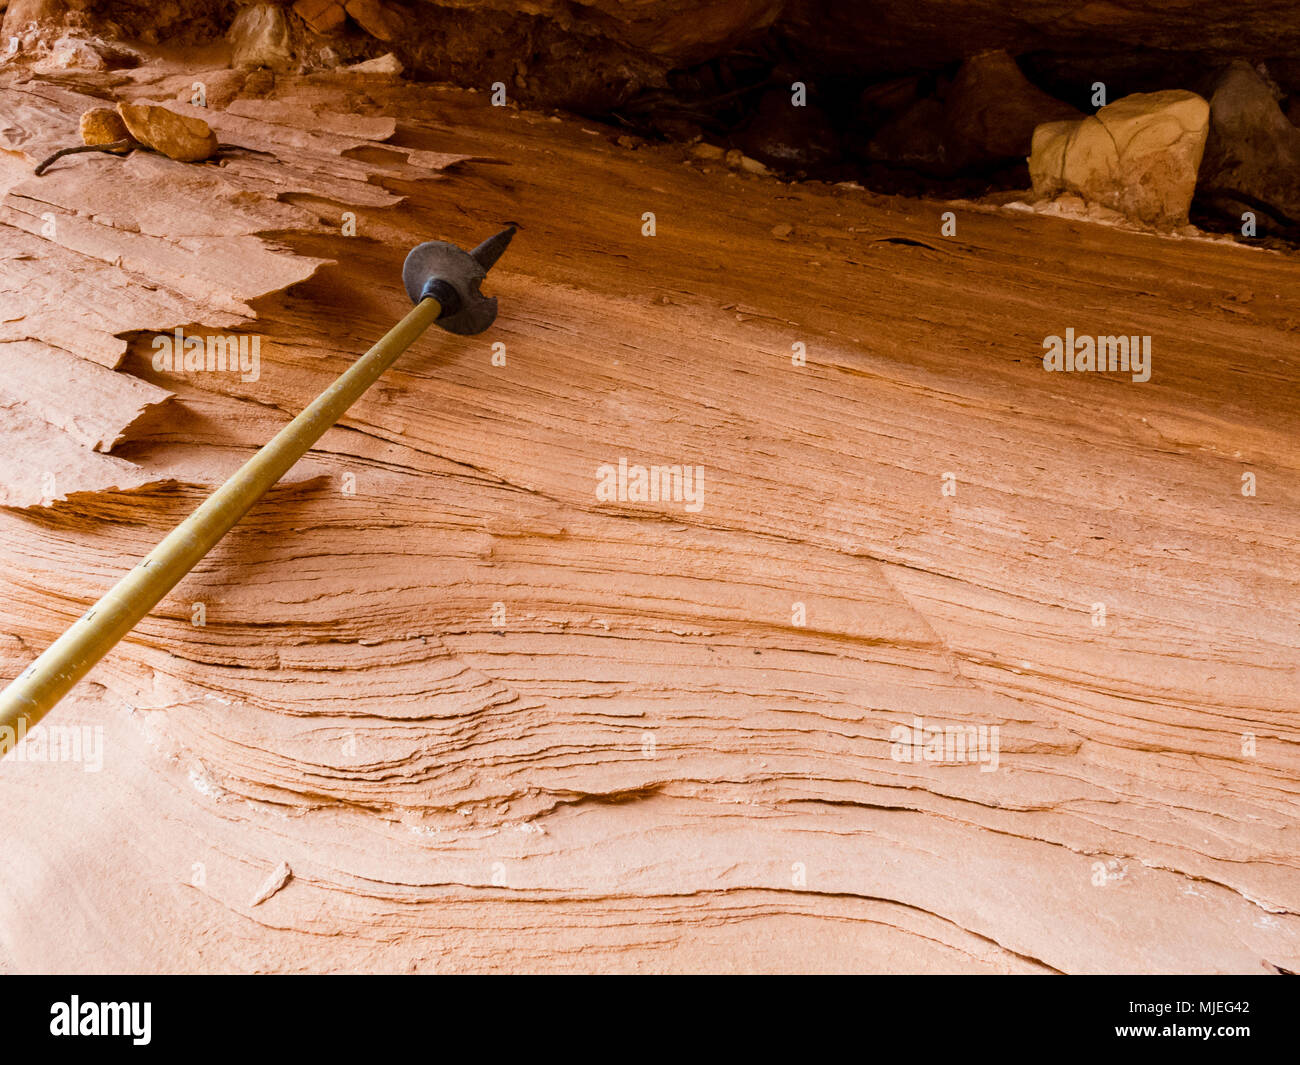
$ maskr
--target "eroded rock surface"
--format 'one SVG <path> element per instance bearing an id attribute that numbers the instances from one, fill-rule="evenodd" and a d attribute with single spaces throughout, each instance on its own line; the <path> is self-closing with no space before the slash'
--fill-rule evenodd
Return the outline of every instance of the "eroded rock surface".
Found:
<path id="1" fill-rule="evenodd" d="M 788 0 L 781 20 L 804 47 L 838 69 L 851 71 L 867 61 L 897 68 L 957 61 L 985 49 L 1002 49 L 1013 54 L 1050 50 L 1113 53 L 1123 51 L 1161 50 L 1173 53 L 1195 52 L 1229 58 L 1251 53 L 1263 56 L 1294 56 L 1300 52 L 1300 13 L 1290 0 L 1250 0 L 1217 6 L 1198 3 L 1169 4 L 1161 0 L 1107 0 L 1080 4 L 1074 0 L 1001 0 L 993 17 L 985 0 L 877 0 L 869 4 L 848 4 L 825 0 Z"/>
<path id="2" fill-rule="evenodd" d="M 354 205 L 398 204 L 402 197 L 369 182 L 376 174 L 407 180 L 431 178 L 458 157 L 391 148 L 388 161 L 364 162 L 346 156 L 358 150 L 376 151 L 396 127 L 391 120 L 321 113 L 310 97 L 275 111 L 276 123 L 257 118 L 259 100 L 234 102 L 230 113 L 172 103 L 175 120 L 210 125 L 252 150 L 233 150 L 221 166 L 199 167 L 139 151 L 124 159 L 88 154 L 64 159 L 40 178 L 31 175 L 33 163 L 76 141 L 83 114 L 96 112 L 103 99 L 42 81 L 17 79 L 0 87 L 0 233 L 0 357 L 11 366 L 0 407 L 16 420 L 6 428 L 0 502 L 11 507 L 44 506 L 77 493 L 108 488 L 133 489 L 157 481 L 130 461 L 108 453 L 129 425 L 171 394 L 113 370 L 121 368 L 134 333 L 158 334 L 199 323 L 218 334 L 246 331 L 255 318 L 252 301 L 310 277 L 327 259 L 287 251 L 261 235 L 284 231 L 320 231 L 320 216 L 285 199 L 329 195 Z M 81 377 L 84 390 L 57 386 Z M 210 74 L 186 72 L 185 86 Z M 161 85 L 171 75 L 164 69 L 151 75 Z"/>
<path id="3" fill-rule="evenodd" d="M 12 363 L 68 384 L 0 401 L 7 442 L 39 428 L 41 448 L 6 457 L 6 486 L 63 461 L 73 474 L 98 459 L 135 469 L 135 482 L 96 473 L 78 493 L 0 510 L 0 654 L 9 677 L 410 306 L 398 279 L 407 247 L 435 235 L 469 245 L 509 219 L 522 229 L 489 283 L 503 310 L 491 335 L 422 340 L 48 721 L 102 729 L 101 764 L 0 761 L 8 840 L 0 855 L 0 965 L 20 971 L 435 970 L 1296 971 L 1299 967 L 1300 587 L 1297 404 L 1300 304 L 1292 260 L 1278 255 L 957 207 L 957 236 L 940 236 L 946 205 L 882 199 L 851 187 L 791 186 L 670 147 L 619 148 L 614 130 L 484 105 L 482 96 L 342 76 L 276 80 L 275 94 L 207 114 L 221 139 L 256 151 L 201 168 L 150 155 L 77 157 L 39 181 L 26 175 L 50 143 L 68 143 L 88 98 L 38 81 L 4 90 L 3 310 Z M 1043 372 L 1042 338 L 1071 327 L 1154 337 L 1151 381 Z M 260 379 L 153 368 L 152 333 L 179 325 L 260 335 Z M 621 461 L 703 467 L 702 506 L 599 497 L 599 469 Z M 919 719 L 930 727 L 999 729 L 997 762 L 903 760 L 895 736 Z"/>

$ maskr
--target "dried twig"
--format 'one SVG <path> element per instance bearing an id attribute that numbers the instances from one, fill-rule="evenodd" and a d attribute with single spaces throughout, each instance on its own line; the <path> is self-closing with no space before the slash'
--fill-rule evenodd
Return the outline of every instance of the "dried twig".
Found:
<path id="1" fill-rule="evenodd" d="M 86 152 L 114 152 L 128 148 L 152 152 L 156 150 L 146 145 L 127 138 L 118 141 L 97 145 L 82 145 L 61 149 L 53 153 L 36 167 L 34 173 L 39 176 L 58 159 L 67 155 Z M 250 148 L 241 145 L 226 143 L 218 143 L 216 152 L 212 158 L 215 159 L 223 153 L 234 151 L 242 151 L 262 155 L 273 154 L 264 150 Z M 206 162 L 211 160 L 201 160 L 198 162 Z"/>
<path id="2" fill-rule="evenodd" d="M 129 138 L 100 145 L 81 145 L 61 149 L 53 153 L 36 167 L 34 172 L 36 176 L 42 175 L 55 161 L 64 156 L 86 152 L 113 152 L 122 150 L 133 146 L 135 142 Z"/>

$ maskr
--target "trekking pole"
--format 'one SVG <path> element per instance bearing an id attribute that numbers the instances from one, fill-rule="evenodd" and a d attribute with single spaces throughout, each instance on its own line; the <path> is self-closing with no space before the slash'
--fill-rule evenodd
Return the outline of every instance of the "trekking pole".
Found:
<path id="1" fill-rule="evenodd" d="M 496 318 L 497 300 L 481 296 L 479 286 L 515 234 L 511 225 L 467 253 L 449 242 L 425 242 L 411 250 L 403 266 L 403 285 L 415 306 L 353 365 L 263 447 L 0 693 L 0 759 L 81 679 L 171 590 L 311 447 L 432 323 L 455 334 L 472 335 L 486 330 Z"/>

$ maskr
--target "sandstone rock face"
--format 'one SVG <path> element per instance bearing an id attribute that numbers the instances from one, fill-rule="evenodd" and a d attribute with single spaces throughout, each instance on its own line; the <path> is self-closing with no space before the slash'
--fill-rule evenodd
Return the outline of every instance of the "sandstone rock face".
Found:
<path id="1" fill-rule="evenodd" d="M 297 0 L 293 7 L 294 12 L 315 32 L 322 35 L 329 35 L 342 28 L 346 20 L 347 15 L 343 5 L 339 0 Z"/>
<path id="2" fill-rule="evenodd" d="M 101 71 L 136 66 L 140 59 L 139 54 L 131 49 L 78 29 L 60 34 L 48 47 L 48 51 L 32 66 L 36 72 L 57 74 L 66 71 Z M 39 46 L 46 34 L 39 27 L 26 40 Z M 19 37 L 20 46 L 24 39 Z"/>
<path id="3" fill-rule="evenodd" d="M 102 766 L 0 760 L 0 968 L 17 972 L 492 971 L 1274 972 L 1300 969 L 1300 637 L 1300 438 L 1294 433 L 1300 309 L 1292 259 L 1061 221 L 958 209 L 960 242 L 938 242 L 938 205 L 684 165 L 676 145 L 624 151 L 570 117 L 502 113 L 474 94 L 391 80 L 280 76 L 274 97 L 200 115 L 238 152 L 222 167 L 176 167 L 150 151 L 120 161 L 95 154 L 35 179 L 29 164 L 75 139 L 78 117 L 101 98 L 0 74 L 0 146 L 21 172 L 0 206 L 0 551 L 0 677 L 9 678 L 411 306 L 399 279 L 406 248 L 433 235 L 472 245 L 491 218 L 524 227 L 489 281 L 502 318 L 481 340 L 423 339 L 47 721 L 102 731 Z M 1095 330 L 1154 334 L 1151 381 L 1043 372 L 1039 342 L 1099 307 Z M 702 510 L 593 496 L 598 468 L 620 460 L 707 466 Z M 151 333 L 261 334 L 262 377 L 153 368 Z M 925 759 L 894 736 L 926 728 L 998 730 L 997 763 Z M 319 222 L 367 204 L 363 243 Z M 657 239 L 640 236 L 640 213 L 663 203 Z M 1260 499 L 1236 491 L 1238 468 L 1258 471 Z M 487 342 L 509 342 L 509 367 L 489 367 Z M 400 120 L 408 148 L 371 139 Z M 42 212 L 58 212 L 60 241 L 40 235 Z M 810 356 L 792 376 L 792 340 Z M 386 177 L 419 193 L 403 204 Z"/>
<path id="4" fill-rule="evenodd" d="M 264 67 L 283 71 L 294 65 L 294 59 L 287 21 L 282 7 L 272 4 L 258 4 L 242 10 L 233 21 L 227 35 L 233 46 L 232 64 L 237 67 Z"/>
<path id="5" fill-rule="evenodd" d="M 511 0 L 295 0 L 291 8 L 315 34 L 332 35 L 349 26 L 388 44 L 405 64 L 433 77 L 478 86 L 512 78 L 511 58 L 526 65 L 527 87 L 515 85 L 521 100 L 595 110 L 626 82 L 628 92 L 662 85 L 668 70 L 711 60 L 774 27 L 793 44 L 796 56 L 829 73 L 890 75 L 937 68 L 989 48 L 1017 54 L 1055 50 L 1078 55 L 1081 45 L 1105 41 L 1113 50 L 1158 49 L 1231 58 L 1244 53 L 1263 58 L 1300 55 L 1300 13 L 1291 0 L 1248 0 L 1221 6 L 1182 3 L 1173 11 L 1158 0 L 1102 0 L 1080 6 L 1075 0 L 1008 0 L 991 19 L 987 0 L 875 0 L 869 5 L 836 4 L 833 0 L 719 0 L 703 5 L 689 0 L 533 0 L 523 5 Z M 73 13 L 66 0 L 12 0 L 5 18 L 4 37 L 21 36 L 29 26 L 58 27 L 75 20 L 119 26 L 125 36 L 150 41 L 206 38 L 218 23 L 224 32 L 231 14 L 222 0 L 174 0 L 153 10 L 128 0 L 79 0 Z M 287 4 L 261 4 L 256 7 L 284 12 Z"/>
<path id="6" fill-rule="evenodd" d="M 945 88 L 941 83 L 936 94 L 917 99 L 920 86 L 916 78 L 897 79 L 864 92 L 858 104 L 862 120 L 870 128 L 873 119 L 885 118 L 872 135 L 865 154 L 868 159 L 937 177 L 950 176 L 965 169 L 1022 160 L 1029 154 L 1034 128 L 1046 122 L 1082 119 L 1081 112 L 1034 86 L 1007 53 L 994 49 L 973 56 L 962 65 L 954 81 Z"/>
<path id="7" fill-rule="evenodd" d="M 0 24 L 0 33 L 6 41 L 12 37 L 21 37 L 31 27 L 61 25 L 66 18 L 68 11 L 68 4 L 62 0 L 10 0 Z"/>
<path id="8" fill-rule="evenodd" d="M 203 161 L 216 153 L 218 145 L 217 137 L 205 121 L 197 117 L 181 114 L 151 101 L 119 102 L 117 109 L 131 135 L 143 144 L 175 160 L 187 162 Z"/>
<path id="9" fill-rule="evenodd" d="M 36 65 L 36 69 L 45 72 L 56 72 L 60 70 L 105 70 L 108 66 L 103 49 L 83 37 L 71 34 L 65 34 L 54 43 L 48 56 Z"/>
<path id="10" fill-rule="evenodd" d="M 718 3 L 701 4 L 694 0 L 658 0 L 651 4 L 636 0 L 598 0 L 593 6 L 611 24 L 619 38 L 632 47 L 669 59 L 675 64 L 698 62 L 720 54 L 744 38 L 760 31 L 774 22 L 784 7 L 784 0 L 724 0 Z M 571 5 L 546 0 L 539 6 L 564 19 L 573 18 L 565 14 Z M 489 0 L 498 6 L 504 0 Z M 511 8 L 519 6 L 506 0 Z"/>
<path id="11" fill-rule="evenodd" d="M 1159 228 L 1170 228 L 1186 222 L 1208 131 L 1209 105 L 1197 94 L 1179 90 L 1128 96 L 1077 122 L 1049 122 L 1034 130 L 1030 167 L 1035 195 L 1045 199 L 1068 193 L 1115 211 L 1132 220 Z"/>
<path id="12" fill-rule="evenodd" d="M 1230 210 L 1259 207 L 1287 222 L 1300 224 L 1300 130 L 1286 117 L 1265 80 L 1248 63 L 1236 61 L 1215 80 L 1210 100 L 1210 127 L 1197 191 L 1207 200 Z"/>
<path id="13" fill-rule="evenodd" d="M 203 106 L 220 109 L 226 107 L 244 88 L 247 82 L 261 75 L 269 75 L 268 71 L 259 68 L 254 70 L 240 69 L 206 70 L 200 78 L 188 74 L 176 80 L 174 98 L 189 104 L 194 102 L 194 81 L 202 81 L 204 91 Z"/>
<path id="14" fill-rule="evenodd" d="M 437 38 L 448 22 L 457 22 L 460 32 L 479 30 L 480 48 L 501 41 L 497 35 L 503 16 L 514 20 L 539 18 L 572 39 L 601 39 L 662 62 L 666 67 L 696 63 L 721 55 L 744 37 L 755 34 L 772 24 L 783 10 L 785 0 L 726 0 L 703 5 L 691 0 L 603 0 L 575 5 L 563 0 L 538 0 L 523 6 L 512 0 L 433 0 L 415 5 L 423 14 L 425 26 L 405 27 L 400 9 L 384 0 L 345 0 L 346 12 L 361 28 L 379 40 L 410 45 L 422 37 Z M 318 18 L 332 24 L 337 18 L 330 0 L 299 0 L 311 13 L 299 12 L 319 33 Z"/>
<path id="15" fill-rule="evenodd" d="M 972 57 L 963 64 L 948 91 L 945 111 L 949 155 L 958 166 L 1026 156 L 1030 149 L 1034 129 L 1045 122 L 1077 120 L 1084 117 L 1076 108 L 1049 95 L 1029 82 L 1011 57 L 1002 50 L 991 50 Z"/>
<path id="16" fill-rule="evenodd" d="M 1003 49 L 1012 54 L 1048 49 L 1077 50 L 1079 43 L 1105 41 L 1108 47 L 1202 52 L 1230 58 L 1244 54 L 1267 56 L 1293 55 L 1300 51 L 1300 11 L 1292 0 L 1244 0 L 1219 6 L 1182 2 L 1172 10 L 1168 0 L 1006 0 L 993 6 L 988 0 L 880 0 L 856 4 L 835 0 L 716 0 L 705 5 L 691 0 L 591 0 L 577 5 L 558 0 L 534 0 L 525 6 L 511 0 L 425 0 L 417 6 L 436 9 L 432 18 L 486 21 L 492 14 L 532 12 L 569 31 L 616 40 L 641 53 L 662 56 L 676 65 L 702 61 L 720 55 L 745 37 L 777 22 L 804 50 L 825 57 L 828 66 L 840 72 L 862 73 L 864 62 L 902 71 L 958 61 L 985 49 Z M 355 19 L 354 5 L 383 6 L 383 0 L 354 0 L 346 6 Z"/>
<path id="17" fill-rule="evenodd" d="M 885 122 L 896 117 L 915 104 L 921 96 L 921 79 L 915 74 L 874 84 L 863 90 L 858 100 L 858 115 L 861 120 L 877 128 Z"/>
<path id="18" fill-rule="evenodd" d="M 349 0 L 346 4 L 346 13 L 353 18 L 362 29 L 372 36 L 386 43 L 391 43 L 401 35 L 402 25 L 400 17 L 392 7 L 386 5 L 380 0 Z"/>
<path id="19" fill-rule="evenodd" d="M 424 0 L 403 6 L 380 0 L 348 0 L 342 5 L 350 23 L 390 47 L 405 66 L 437 80 L 485 88 L 500 80 L 508 85 L 512 101 L 590 112 L 606 111 L 639 90 L 663 86 L 668 70 L 712 60 L 773 25 L 785 0 L 730 0 L 702 5 L 690 0 L 601 0 L 574 5 L 566 0 L 536 0 L 523 6 L 512 0 Z M 334 33 L 339 27 L 339 12 L 334 3 L 302 0 L 298 12 L 316 33 Z"/>
<path id="20" fill-rule="evenodd" d="M 1300 48 L 1300 10 L 1293 0 L 1240 0 L 1231 4 L 1171 3 L 1166 0 L 1003 0 L 995 5 L 986 0 L 876 0 L 869 4 L 836 3 L 832 0 L 789 0 L 780 19 L 804 50 L 822 57 L 827 67 L 844 72 L 860 71 L 863 63 L 880 64 L 898 70 L 930 67 L 962 59 L 982 49 L 1000 48 L 1014 54 L 1046 50 L 1076 51 L 1081 41 L 1094 45 L 1103 40 L 1111 50 L 1152 49 L 1213 55 L 1228 59 L 1245 54 L 1265 57 L 1295 55 Z"/>
<path id="21" fill-rule="evenodd" d="M 80 119 L 80 132 L 84 145 L 103 145 L 125 140 L 133 140 L 121 116 L 112 108 L 94 108 L 85 112 Z M 114 149 L 119 152 L 129 151 L 130 147 L 123 149 Z"/>

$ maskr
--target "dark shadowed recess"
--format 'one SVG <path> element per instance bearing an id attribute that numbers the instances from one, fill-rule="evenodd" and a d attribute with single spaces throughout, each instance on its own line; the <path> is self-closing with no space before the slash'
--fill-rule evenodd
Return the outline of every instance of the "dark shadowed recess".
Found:
<path id="1" fill-rule="evenodd" d="M 1290 123 L 1278 131 L 1274 114 L 1259 118 L 1285 144 L 1264 146 L 1259 171 L 1300 155 L 1300 138 L 1289 134 L 1300 120 L 1300 5 L 1293 0 L 1239 0 L 1218 6 L 1198 0 L 891 0 L 653 0 L 535 0 L 526 6 L 504 0 L 298 0 L 282 3 L 298 70 L 395 53 L 411 77 L 477 87 L 504 86 L 513 104 L 577 112 L 651 140 L 709 144 L 738 151 L 793 179 L 858 182 L 877 191 L 906 195 L 983 196 L 1027 188 L 1031 130 L 1041 121 L 1082 116 L 1132 93 L 1183 88 L 1211 98 L 1219 75 L 1233 62 L 1249 64 Z M 60 8 L 109 37 L 186 45 L 221 39 L 244 4 L 222 0 L 9 0 L 10 11 Z M 1296 188 L 1240 199 L 1203 189 L 1192 205 L 1193 223 L 1234 232 L 1244 206 L 1259 210 L 1267 234 L 1293 241 L 1300 237 Z"/>

